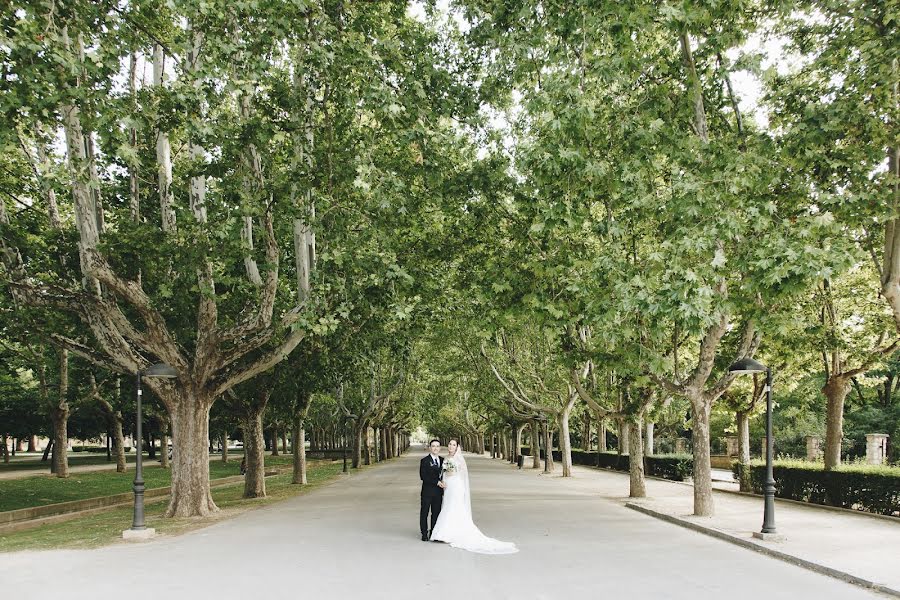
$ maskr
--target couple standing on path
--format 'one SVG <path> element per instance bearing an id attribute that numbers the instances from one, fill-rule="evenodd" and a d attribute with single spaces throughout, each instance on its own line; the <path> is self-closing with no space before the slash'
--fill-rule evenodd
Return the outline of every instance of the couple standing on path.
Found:
<path id="1" fill-rule="evenodd" d="M 509 554 L 519 552 L 514 543 L 500 541 L 486 536 L 473 524 L 468 470 L 460 443 L 454 437 L 448 444 L 448 458 L 440 456 L 441 443 L 436 438 L 430 442 L 430 453 L 420 460 L 420 478 L 422 482 L 420 518 L 422 541 L 438 541 L 448 543 L 453 547 L 484 554 Z M 427 529 L 429 512 L 431 513 L 431 530 Z"/>

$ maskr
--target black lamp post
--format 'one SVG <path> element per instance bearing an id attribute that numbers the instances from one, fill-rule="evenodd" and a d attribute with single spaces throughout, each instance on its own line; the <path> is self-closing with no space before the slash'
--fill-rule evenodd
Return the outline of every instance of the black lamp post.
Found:
<path id="1" fill-rule="evenodd" d="M 764 519 L 760 534 L 753 533 L 755 537 L 765 538 L 775 536 L 777 532 L 775 524 L 774 511 L 775 482 L 773 474 L 773 448 L 774 444 L 772 428 L 772 369 L 750 358 L 746 357 L 740 359 L 729 367 L 729 372 L 733 374 L 760 373 L 766 372 L 766 478 L 764 488 Z"/>
<path id="2" fill-rule="evenodd" d="M 136 400 L 136 460 L 135 477 L 133 485 L 134 497 L 133 523 L 131 529 L 123 531 L 123 537 L 127 539 L 151 537 L 156 531 L 146 528 L 144 517 L 144 497 L 145 487 L 142 472 L 142 378 L 148 377 L 167 378 L 176 378 L 178 375 L 176 370 L 168 364 L 158 363 L 137 372 L 136 377 L 136 387 L 137 391 Z"/>

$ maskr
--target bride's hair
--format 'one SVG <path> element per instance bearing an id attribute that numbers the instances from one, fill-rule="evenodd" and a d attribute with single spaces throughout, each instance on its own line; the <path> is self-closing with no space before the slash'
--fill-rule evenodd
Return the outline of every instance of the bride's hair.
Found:
<path id="1" fill-rule="evenodd" d="M 448 446 L 449 444 L 449 442 L 456 442 L 459 447 L 460 444 L 459 439 L 454 437 L 452 437 L 448 442 Z"/>

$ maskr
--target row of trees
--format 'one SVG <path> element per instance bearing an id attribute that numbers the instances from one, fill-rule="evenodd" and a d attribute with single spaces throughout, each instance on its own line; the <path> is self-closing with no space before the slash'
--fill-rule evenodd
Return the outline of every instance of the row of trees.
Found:
<path id="1" fill-rule="evenodd" d="M 399 3 L 283 2 L 36 2 L 21 0 L 2 16 L 2 139 L 3 340 L 25 362 L 20 373 L 60 372 L 52 418 L 56 437 L 64 435 L 66 365 L 72 360 L 104 382 L 161 360 L 179 371 L 177 380 L 147 380 L 169 419 L 174 447 L 171 515 L 203 515 L 216 509 L 209 493 L 207 448 L 212 408 L 221 406 L 242 423 L 249 464 L 260 470 L 264 414 L 280 404 L 301 453 L 308 421 L 352 427 L 355 462 L 364 461 L 370 430 L 403 430 L 418 422 L 434 433 L 515 446 L 523 435 L 549 449 L 556 429 L 565 476 L 571 469 L 572 416 L 614 424 L 632 456 L 643 455 L 647 424 L 688 411 L 695 467 L 695 513 L 713 513 L 709 459 L 714 407 L 727 407 L 746 450 L 750 419 L 759 408 L 760 381 L 736 381 L 726 368 L 737 357 L 755 355 L 776 368 L 779 395 L 818 380 L 827 414 L 825 468 L 840 465 L 845 400 L 853 386 L 894 357 L 900 326 L 897 33 L 891 9 L 882 2 L 584 2 L 460 0 L 444 12 L 427 3 L 413 11 Z M 737 79 L 758 81 L 761 96 L 749 106 Z M 632 495 L 644 494 L 641 460 L 632 460 Z"/>
<path id="2" fill-rule="evenodd" d="M 824 467 L 831 470 L 841 465 L 844 405 L 850 390 L 879 386 L 885 408 L 893 405 L 894 378 L 867 379 L 864 374 L 889 367 L 898 346 L 898 149 L 897 28 L 888 6 L 877 2 L 731 3 L 576 3 L 563 9 L 549 2 L 495 2 L 462 2 L 458 12 L 468 24 L 467 38 L 479 54 L 484 86 L 498 93 L 494 103 L 510 115 L 505 141 L 512 176 L 495 184 L 489 224 L 480 224 L 481 240 L 461 267 L 458 288 L 469 291 L 461 313 L 469 316 L 459 346 L 472 366 L 496 381 L 487 411 L 504 416 L 496 426 L 517 433 L 523 423 L 546 421 L 558 430 L 564 476 L 571 466 L 570 417 L 582 402 L 595 419 L 613 418 L 632 455 L 632 495 L 644 495 L 641 464 L 644 424 L 674 407 L 688 406 L 694 464 L 695 514 L 713 514 L 710 473 L 710 429 L 714 405 L 730 415 L 745 457 L 749 455 L 749 419 L 761 407 L 762 381 L 737 381 L 726 369 L 736 358 L 756 355 L 775 369 L 777 394 L 792 396 L 802 385 L 807 403 L 826 407 Z M 754 77 L 763 90 L 755 105 L 748 105 L 734 81 Z M 896 431 L 897 420 L 874 424 Z M 478 405 L 462 400 L 463 415 Z"/>

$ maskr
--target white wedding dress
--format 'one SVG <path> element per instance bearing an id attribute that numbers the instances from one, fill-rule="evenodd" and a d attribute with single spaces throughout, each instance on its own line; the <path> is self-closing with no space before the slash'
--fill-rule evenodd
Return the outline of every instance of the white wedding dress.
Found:
<path id="1" fill-rule="evenodd" d="M 472 518 L 470 488 L 467 466 L 461 447 L 453 457 L 445 460 L 452 460 L 456 466 L 455 473 L 446 472 L 443 477 L 445 488 L 441 510 L 431 536 L 431 540 L 445 542 L 454 547 L 477 553 L 488 554 L 511 554 L 519 551 L 514 543 L 501 541 L 485 536 L 474 523 Z"/>

